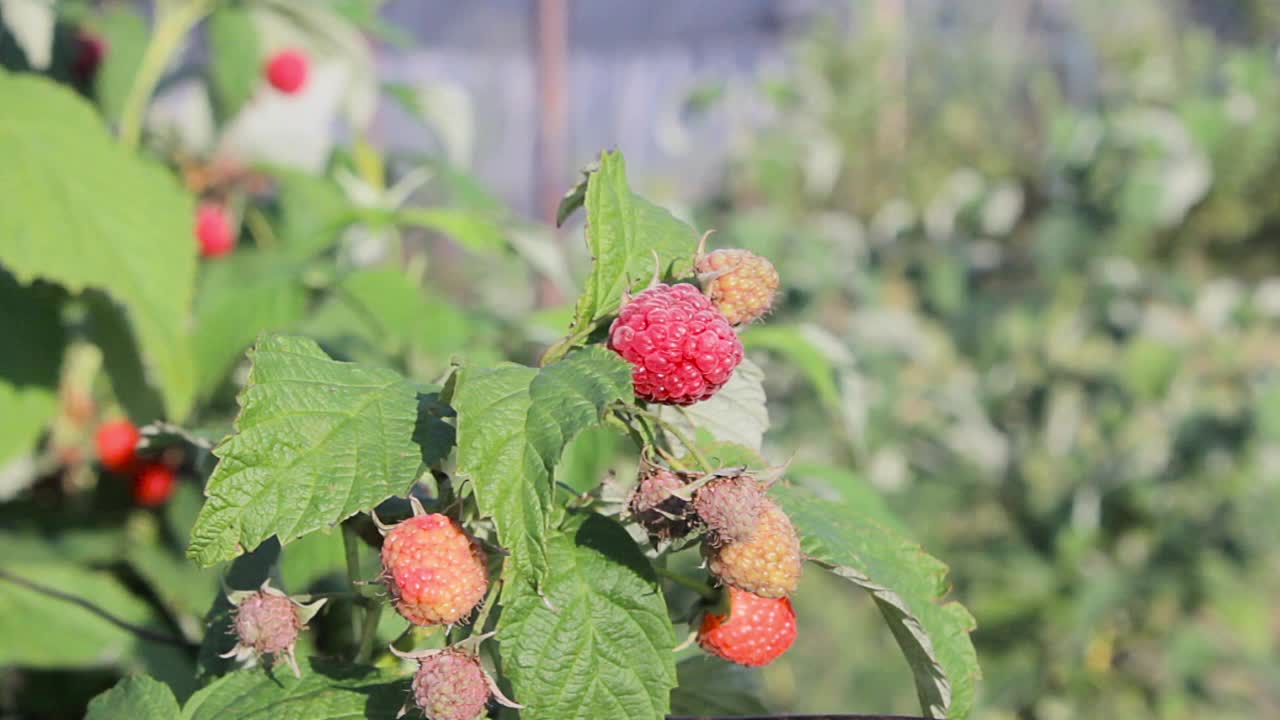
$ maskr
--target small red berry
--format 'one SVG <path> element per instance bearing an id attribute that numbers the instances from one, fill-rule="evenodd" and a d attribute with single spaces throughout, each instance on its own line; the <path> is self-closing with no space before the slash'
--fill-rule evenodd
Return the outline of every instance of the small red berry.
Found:
<path id="1" fill-rule="evenodd" d="M 139 505 L 150 507 L 161 505 L 168 499 L 172 492 L 176 479 L 174 471 L 167 465 L 160 463 L 148 463 L 141 468 L 134 477 L 132 487 L 134 499 Z"/>
<path id="2" fill-rule="evenodd" d="M 635 395 L 645 401 L 675 405 L 689 405 L 711 397 L 728 381 L 743 358 L 743 346 L 730 324 L 711 302 L 692 285 L 684 283 L 675 285 L 657 284 L 636 296 L 624 306 L 610 328 L 608 346 L 632 364 Z"/>
<path id="3" fill-rule="evenodd" d="M 265 74 L 268 81 L 274 88 L 285 94 L 294 94 L 301 90 L 305 84 L 308 76 L 309 64 L 307 56 L 299 50 L 287 49 L 276 53 L 269 58 L 265 67 Z"/>
<path id="4" fill-rule="evenodd" d="M 793 643 L 797 635 L 796 614 L 788 598 L 768 599 L 731 587 L 729 591 L 730 614 L 726 616 L 708 613 L 704 616 L 697 636 L 699 644 L 707 651 L 731 662 L 753 667 L 766 665 L 784 653 Z"/>
<path id="5" fill-rule="evenodd" d="M 385 582 L 394 599 L 397 611 L 413 624 L 423 626 L 456 623 L 464 619 L 483 598 L 488 586 L 486 558 L 478 543 L 453 520 L 441 514 L 414 515 L 388 531 L 381 552 Z"/>
<path id="6" fill-rule="evenodd" d="M 231 252 L 236 244 L 236 235 L 231 223 L 229 211 L 222 205 L 208 202 L 201 204 L 197 210 L 194 233 L 198 241 L 201 255 L 207 258 L 215 258 Z"/>
<path id="7" fill-rule="evenodd" d="M 110 471 L 121 472 L 128 470 L 136 460 L 135 449 L 141 437 L 139 431 L 130 421 L 122 419 L 105 423 L 99 426 L 95 439 L 99 458 L 103 467 Z"/>

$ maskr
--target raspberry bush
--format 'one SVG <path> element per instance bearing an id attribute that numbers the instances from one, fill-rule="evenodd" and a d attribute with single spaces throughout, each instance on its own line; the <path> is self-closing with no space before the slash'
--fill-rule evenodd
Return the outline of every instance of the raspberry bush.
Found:
<path id="1" fill-rule="evenodd" d="M 87 704 L 90 717 L 395 717 L 399 711 L 447 720 L 481 717 L 646 719 L 704 710 L 730 668 L 699 669 L 709 655 L 750 667 L 768 664 L 810 632 L 788 601 L 807 572 L 830 571 L 869 592 L 904 652 L 926 716 L 962 718 L 973 705 L 977 672 L 967 611 L 945 600 L 944 568 L 872 509 L 789 479 L 765 441 L 768 413 L 761 370 L 744 355 L 743 342 L 784 283 L 765 259 L 730 248 L 705 252 L 696 229 L 631 191 L 621 152 L 604 152 L 559 209 L 562 222 L 582 210 L 592 263 L 561 339 L 547 345 L 545 326 L 465 305 L 433 286 L 432 277 L 528 276 L 510 239 L 520 227 L 459 171 L 434 158 L 415 166 L 370 144 L 360 101 L 371 89 L 352 86 L 341 112 L 355 140 L 331 151 L 323 175 L 236 154 L 232 135 L 198 148 L 148 121 L 148 106 L 169 73 L 205 83 L 218 129 L 262 103 L 291 106 L 271 93 L 300 93 L 325 62 L 372 63 L 362 46 L 355 11 L 263 0 L 160 3 L 150 27 L 122 6 L 65 18 L 98 47 L 93 73 L 81 54 L 0 72 L 0 208 L 0 326 L 12 348 L 0 362 L 0 470 L 6 494 L 0 598 L 1 661 L 26 672 L 94 668 L 128 676 Z M 471 253 L 470 261 L 430 277 L 409 243 L 427 250 L 449 241 Z M 208 38 L 208 63 L 180 67 L 176 49 L 194 33 Z M 296 37 L 273 37 L 271 27 L 306 14 Z M 439 179 L 426 206 L 415 193 L 428 176 Z"/>

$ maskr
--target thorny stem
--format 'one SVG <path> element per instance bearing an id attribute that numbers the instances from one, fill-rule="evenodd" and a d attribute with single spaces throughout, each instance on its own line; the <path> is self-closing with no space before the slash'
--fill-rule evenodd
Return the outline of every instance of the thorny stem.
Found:
<path id="1" fill-rule="evenodd" d="M 136 148 L 140 140 L 143 120 L 148 102 L 156 88 L 171 58 L 180 46 L 188 32 L 198 24 L 210 10 L 211 0 L 191 0 L 171 9 L 166 2 L 157 4 L 155 27 L 141 60 L 133 82 L 124 100 L 120 117 L 119 141 L 128 149 Z"/>
<path id="2" fill-rule="evenodd" d="M 673 571 L 661 566 L 655 565 L 655 572 L 662 577 L 696 592 L 703 598 L 709 601 L 713 601 L 717 599 L 716 593 L 704 583 L 680 573 Z"/>

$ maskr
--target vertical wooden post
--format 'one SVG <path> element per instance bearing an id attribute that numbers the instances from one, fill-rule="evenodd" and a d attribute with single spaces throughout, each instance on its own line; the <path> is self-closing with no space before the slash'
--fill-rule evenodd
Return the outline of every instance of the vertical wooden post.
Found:
<path id="1" fill-rule="evenodd" d="M 569 150 L 567 145 L 568 129 L 568 0 L 537 0 L 537 67 L 539 110 L 535 173 L 536 200 L 541 219 L 553 228 L 559 202 L 565 190 L 565 164 Z M 562 294 L 550 279 L 544 277 L 539 280 L 538 303 L 543 307 L 563 302 Z"/>

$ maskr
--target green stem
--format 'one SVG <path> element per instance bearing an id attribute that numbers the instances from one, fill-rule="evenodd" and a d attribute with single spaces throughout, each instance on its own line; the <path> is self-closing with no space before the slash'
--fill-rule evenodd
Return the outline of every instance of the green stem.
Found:
<path id="1" fill-rule="evenodd" d="M 370 659 L 383 607 L 382 600 L 374 598 L 364 604 L 364 621 L 360 631 L 358 651 L 355 659 L 355 663 L 365 663 Z"/>
<path id="2" fill-rule="evenodd" d="M 211 0 L 191 0 L 172 9 L 166 9 L 167 3 L 157 4 L 155 26 L 149 42 L 143 54 L 136 74 L 123 103 L 120 119 L 120 141 L 126 148 L 135 149 L 140 141 L 143 119 L 147 105 L 172 57 L 179 48 L 186 34 L 192 29 L 209 13 Z"/>
<path id="3" fill-rule="evenodd" d="M 696 592 L 702 597 L 709 601 L 713 601 L 717 599 L 716 593 L 704 583 L 682 574 L 660 566 L 655 566 L 655 572 L 662 577 Z"/>
<path id="4" fill-rule="evenodd" d="M 546 366 L 560 360 L 572 349 L 579 344 L 585 341 L 596 328 L 596 323 L 588 323 L 571 334 L 561 339 L 549 347 L 540 358 L 539 365 Z"/>
<path id="5" fill-rule="evenodd" d="M 706 472 L 714 472 L 716 469 L 690 439 L 682 431 L 666 420 L 655 413 L 641 408 L 627 408 L 628 412 L 647 418 L 656 423 L 666 432 L 677 439 L 693 457 L 698 464 Z"/>
<path id="6" fill-rule="evenodd" d="M 498 579 L 490 588 L 483 605 L 472 626 L 472 630 L 471 635 L 475 635 L 482 634 L 490 613 L 502 588 L 503 581 Z"/>
<path id="7" fill-rule="evenodd" d="M 255 208 L 250 208 L 245 217 L 246 222 L 258 246 L 264 248 L 271 248 L 277 245 L 275 235 L 265 215 L 259 210 Z"/>
<path id="8" fill-rule="evenodd" d="M 344 552 L 346 566 L 351 593 L 359 593 L 357 584 L 361 579 L 359 553 L 361 541 L 353 525 L 349 522 L 342 524 Z M 354 638 L 363 638 L 364 631 L 358 615 L 359 602 L 353 601 L 351 612 L 351 616 Z M 368 612 L 365 617 L 367 622 Z"/>

